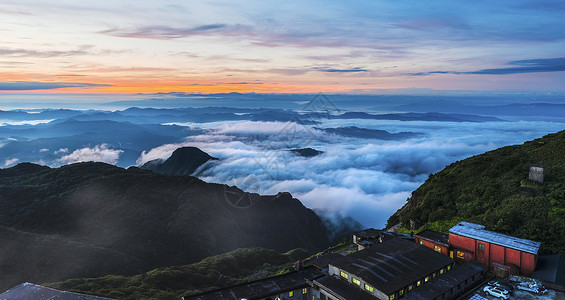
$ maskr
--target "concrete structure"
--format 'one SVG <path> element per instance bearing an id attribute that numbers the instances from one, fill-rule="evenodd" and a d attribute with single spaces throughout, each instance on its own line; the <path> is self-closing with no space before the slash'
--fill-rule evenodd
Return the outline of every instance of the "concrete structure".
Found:
<path id="1" fill-rule="evenodd" d="M 529 178 L 530 180 L 538 182 L 543 183 L 544 179 L 545 172 L 544 171 L 545 167 L 542 165 L 535 164 L 531 164 L 529 167 Z"/>
<path id="2" fill-rule="evenodd" d="M 358 250 L 362 250 L 368 247 L 370 247 L 388 240 L 400 238 L 403 239 L 413 240 L 414 239 L 410 234 L 406 233 L 402 233 L 390 232 L 379 230 L 373 228 L 369 228 L 355 233 L 353 235 L 353 243 L 358 246 Z"/>
<path id="3" fill-rule="evenodd" d="M 448 236 L 436 231 L 426 229 L 414 235 L 415 241 L 420 244 L 427 247 L 432 249 L 435 251 L 445 255 L 449 255 L 450 246 L 448 240 Z"/>
<path id="4" fill-rule="evenodd" d="M 449 230 L 449 243 L 456 254 L 456 258 L 467 261 L 474 260 L 492 268 L 494 262 L 503 265 L 514 265 L 518 267 L 522 275 L 530 276 L 536 268 L 539 248 L 541 243 L 529 240 L 514 237 L 486 230 L 483 225 L 466 222 L 461 222 Z"/>

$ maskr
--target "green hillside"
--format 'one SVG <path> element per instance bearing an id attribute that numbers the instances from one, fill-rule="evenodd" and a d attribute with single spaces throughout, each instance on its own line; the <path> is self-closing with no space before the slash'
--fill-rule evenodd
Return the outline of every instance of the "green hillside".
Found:
<path id="1" fill-rule="evenodd" d="M 413 192 L 405 205 L 389 218 L 387 227 L 391 227 L 399 223 L 403 224 L 400 230 L 409 230 L 416 231 L 424 228 L 445 231 L 461 220 L 469 221 L 486 225 L 488 229 L 515 236 L 542 242 L 542 253 L 565 253 L 565 130 L 523 144 L 505 147 L 453 163 L 438 173 L 431 175 L 426 182 Z M 545 179 L 542 184 L 528 179 L 529 164 L 541 164 L 545 166 Z M 411 220 L 418 220 L 422 223 L 422 228 L 408 228 Z"/>
<path id="2" fill-rule="evenodd" d="M 304 250 L 298 249 L 282 254 L 272 250 L 261 248 L 242 248 L 224 254 L 208 257 L 197 263 L 187 265 L 155 269 L 148 272 L 133 276 L 116 276 L 112 275 L 96 278 L 72 279 L 57 283 L 47 284 L 45 285 L 53 288 L 126 300 L 131 299 L 179 299 L 183 296 L 259 279 L 275 275 L 279 273 L 286 272 L 293 268 L 293 262 L 299 257 L 306 255 Z"/>

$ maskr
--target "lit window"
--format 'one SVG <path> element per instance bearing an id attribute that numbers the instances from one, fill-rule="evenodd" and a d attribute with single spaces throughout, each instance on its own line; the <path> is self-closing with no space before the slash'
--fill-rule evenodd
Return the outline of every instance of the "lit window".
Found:
<path id="1" fill-rule="evenodd" d="M 434 250 L 438 252 L 441 252 L 441 247 L 436 245 L 434 245 Z"/>
<path id="2" fill-rule="evenodd" d="M 306 294 L 307 292 L 307 288 L 303 288 L 302 291 L 303 294 Z"/>
<path id="3" fill-rule="evenodd" d="M 289 293 L 289 297 L 293 297 L 293 291 L 290 291 Z"/>
<path id="4" fill-rule="evenodd" d="M 358 280 L 358 279 L 353 277 L 352 279 L 353 283 L 354 283 L 360 286 L 360 280 Z"/>
<path id="5" fill-rule="evenodd" d="M 484 251 L 485 249 L 485 245 L 481 243 L 479 243 L 478 246 L 478 250 L 480 251 Z"/>
<path id="6" fill-rule="evenodd" d="M 437 275 L 437 273 L 433 273 L 432 278 L 435 278 Z"/>
<path id="7" fill-rule="evenodd" d="M 393 294 L 391 295 L 390 295 L 389 299 L 392 300 L 396 299 L 395 298 L 395 295 Z"/>
<path id="8" fill-rule="evenodd" d="M 346 279 L 348 279 L 348 274 L 342 271 L 340 271 L 340 273 L 341 277 L 342 277 Z"/>
<path id="9" fill-rule="evenodd" d="M 408 291 L 414 290 L 413 289 L 413 285 L 409 285 L 408 287 Z"/>
<path id="10" fill-rule="evenodd" d="M 428 276 L 426 277 L 425 278 L 425 282 L 428 282 L 430 279 L 430 277 Z"/>
<path id="11" fill-rule="evenodd" d="M 402 290 L 399 290 L 399 296 L 405 295 L 404 294 L 404 289 L 400 289 Z"/>
<path id="12" fill-rule="evenodd" d="M 421 281 L 417 281 L 417 286 L 420 286 L 422 282 Z"/>
<path id="13" fill-rule="evenodd" d="M 461 251 L 457 251 L 457 258 L 460 259 L 464 259 L 465 257 L 465 253 Z"/>
<path id="14" fill-rule="evenodd" d="M 424 241 L 420 240 L 420 244 L 423 245 L 424 245 Z"/>
<path id="15" fill-rule="evenodd" d="M 447 266 L 447 271 L 450 271 L 451 269 L 451 265 Z"/>
<path id="16" fill-rule="evenodd" d="M 443 274 L 445 272 L 443 268 L 440 270 L 440 274 Z"/>
<path id="17" fill-rule="evenodd" d="M 365 284 L 364 287 L 366 290 L 372 293 L 374 292 L 374 288 L 372 286 Z"/>

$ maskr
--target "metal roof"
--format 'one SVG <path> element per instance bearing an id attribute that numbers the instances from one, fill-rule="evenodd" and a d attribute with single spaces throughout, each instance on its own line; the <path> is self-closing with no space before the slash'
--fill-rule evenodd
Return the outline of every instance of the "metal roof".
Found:
<path id="1" fill-rule="evenodd" d="M 539 242 L 514 237 L 491 231 L 485 230 L 485 226 L 467 222 L 461 222 L 449 229 L 449 233 L 451 233 L 467 237 L 514 249 L 533 254 L 537 254 L 541 243 Z"/>

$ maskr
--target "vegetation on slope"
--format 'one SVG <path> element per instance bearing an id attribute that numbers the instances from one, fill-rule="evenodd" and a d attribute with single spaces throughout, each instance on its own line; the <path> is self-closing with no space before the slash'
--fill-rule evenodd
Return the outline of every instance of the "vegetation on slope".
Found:
<path id="1" fill-rule="evenodd" d="M 236 187 L 206 183 L 192 176 L 167 176 L 135 168 L 125 169 L 101 163 L 80 163 L 53 169 L 30 164 L 22 164 L 9 169 L 0 169 L 0 271 L 0 290 L 7 289 L 23 282 L 51 282 L 74 278 L 97 277 L 110 274 L 133 275 L 156 268 L 193 263 L 211 255 L 216 255 L 244 247 L 261 247 L 282 251 L 301 247 L 313 252 L 328 247 L 329 242 L 323 222 L 313 211 L 305 207 L 288 193 L 266 196 L 244 193 Z M 253 205 L 238 206 L 231 201 L 235 198 L 254 199 Z"/>
<path id="2" fill-rule="evenodd" d="M 139 275 L 131 276 L 118 276 L 110 275 L 98 278 L 72 279 L 62 282 L 47 284 L 45 285 L 57 289 L 127 300 L 132 299 L 179 299 L 184 296 L 272 276 L 291 270 L 295 261 L 302 256 L 306 255 L 303 249 L 297 249 L 281 254 L 275 251 L 262 248 L 242 248 L 224 254 L 208 257 L 197 263 L 180 266 L 155 269 Z"/>
<path id="3" fill-rule="evenodd" d="M 425 183 L 412 193 L 405 206 L 388 219 L 387 228 L 401 222 L 403 226 L 402 230 L 409 230 L 410 220 L 419 220 L 423 225 L 420 229 L 428 228 L 444 232 L 461 220 L 469 221 L 486 225 L 488 229 L 515 236 L 542 242 L 542 253 L 565 253 L 565 130 L 519 145 L 505 147 L 453 163 L 438 173 L 431 175 Z M 529 164 L 541 164 L 545 166 L 545 179 L 542 184 L 528 180 Z"/>

